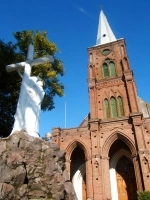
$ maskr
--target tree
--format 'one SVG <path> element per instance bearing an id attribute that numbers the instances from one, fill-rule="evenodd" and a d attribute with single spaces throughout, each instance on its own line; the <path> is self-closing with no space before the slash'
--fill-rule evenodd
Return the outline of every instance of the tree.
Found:
<path id="1" fill-rule="evenodd" d="M 5 42 L 0 41 L 0 136 L 2 137 L 7 136 L 10 134 L 11 128 L 13 124 L 13 116 L 15 112 L 16 108 L 17 101 L 19 89 L 20 82 L 21 82 L 20 78 L 16 72 L 12 72 L 11 74 L 6 72 L 6 65 L 10 63 L 14 63 L 19 60 L 20 55 L 19 54 L 15 52 L 16 48 L 17 47 L 10 42 L 7 44 L 3 43 Z"/>
<path id="2" fill-rule="evenodd" d="M 54 63 L 44 64 L 32 68 L 32 73 L 31 75 L 35 76 L 39 76 L 43 80 L 44 86 L 45 96 L 41 107 L 43 111 L 49 111 L 54 108 L 54 95 L 62 96 L 64 87 L 59 81 L 59 76 L 64 74 L 62 62 L 56 57 L 56 53 L 59 51 L 54 43 L 50 42 L 47 38 L 46 32 L 30 31 L 23 31 L 14 33 L 14 37 L 15 37 L 17 41 L 16 45 L 11 42 L 7 43 L 0 41 L 0 94 L 1 98 L 0 105 L 0 110 L 1 114 L 0 119 L 0 136 L 5 137 L 9 135 L 11 131 L 13 125 L 14 119 L 13 117 L 15 113 L 20 89 L 21 78 L 19 76 L 16 71 L 9 73 L 6 72 L 6 65 L 22 61 L 26 59 L 27 49 L 30 43 L 34 44 L 34 49 L 35 53 L 34 58 L 50 55 L 54 57 Z"/>

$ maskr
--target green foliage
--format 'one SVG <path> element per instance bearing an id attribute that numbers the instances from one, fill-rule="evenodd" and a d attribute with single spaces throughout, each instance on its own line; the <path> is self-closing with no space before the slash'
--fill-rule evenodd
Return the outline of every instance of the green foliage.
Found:
<path id="1" fill-rule="evenodd" d="M 37 32 L 31 31 L 21 31 L 23 32 L 18 32 L 14 33 L 14 37 L 16 38 L 17 42 L 17 46 L 22 56 L 26 57 L 27 53 L 27 48 L 30 43 L 34 44 L 34 49 L 35 53 L 34 58 L 40 57 L 48 55 L 52 55 L 54 59 L 54 63 L 53 64 L 47 63 L 49 64 L 44 64 L 33 67 L 32 71 L 32 75 L 37 76 L 38 76 L 42 79 L 44 83 L 45 95 L 42 105 L 42 110 L 50 110 L 54 108 L 53 96 L 54 97 L 57 93 L 58 97 L 63 95 L 63 89 L 64 89 L 63 85 L 59 83 L 58 75 L 62 76 L 64 72 L 63 69 L 63 65 L 61 61 L 57 58 L 55 57 L 55 53 L 59 51 L 58 50 L 55 44 L 49 41 L 46 37 L 46 33 L 45 31 L 41 32 L 35 31 Z"/>
<path id="2" fill-rule="evenodd" d="M 64 73 L 63 68 L 63 63 L 56 57 L 56 53 L 59 51 L 54 43 L 50 42 L 47 38 L 47 33 L 44 31 L 41 32 L 37 31 L 24 31 L 20 32 L 13 33 L 13 34 L 17 41 L 16 45 L 11 43 L 12 42 L 6 43 L 0 40 L 0 96 L 1 94 L 0 108 L 2 115 L 0 118 L 0 130 L 4 130 L 0 132 L 0 136 L 4 137 L 9 135 L 14 121 L 13 116 L 15 114 L 16 106 L 20 89 L 21 80 L 17 72 L 6 73 L 6 65 L 26 60 L 28 46 L 31 42 L 34 46 L 34 51 L 35 53 L 34 58 L 42 57 L 43 56 L 50 55 L 54 57 L 54 62 L 45 64 L 39 65 L 35 67 L 32 67 L 32 76 L 39 76 L 43 81 L 44 85 L 45 95 L 44 99 L 42 103 L 42 111 L 48 111 L 54 108 L 54 103 L 53 99 L 55 95 L 63 96 L 63 91 L 64 87 L 59 81 L 59 76 L 63 76 Z"/>
<path id="3" fill-rule="evenodd" d="M 150 191 L 145 191 L 141 192 L 137 192 L 138 198 L 138 200 L 150 200 Z"/>

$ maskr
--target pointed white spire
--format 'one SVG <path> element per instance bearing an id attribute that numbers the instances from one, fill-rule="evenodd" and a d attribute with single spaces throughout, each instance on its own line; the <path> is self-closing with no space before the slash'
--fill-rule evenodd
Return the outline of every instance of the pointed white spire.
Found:
<path id="1" fill-rule="evenodd" d="M 116 41 L 116 38 L 111 29 L 107 20 L 107 19 L 102 10 L 100 11 L 99 22 L 98 29 L 97 38 L 96 45 L 99 45 L 107 43 L 114 41 Z"/>

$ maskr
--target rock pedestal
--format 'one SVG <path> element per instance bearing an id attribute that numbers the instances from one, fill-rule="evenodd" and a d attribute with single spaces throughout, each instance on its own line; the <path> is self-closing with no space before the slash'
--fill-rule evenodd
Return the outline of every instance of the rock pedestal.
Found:
<path id="1" fill-rule="evenodd" d="M 39 199 L 60 200 L 76 200 L 76 196 L 72 184 L 68 179 L 67 173 L 65 169 L 65 152 L 59 149 L 57 145 L 48 141 L 42 140 L 41 138 L 37 138 L 29 136 L 26 132 L 22 131 L 13 134 L 7 138 L 4 139 L 0 138 L 0 199 L 7 200 L 26 200 L 30 199 L 35 200 Z"/>

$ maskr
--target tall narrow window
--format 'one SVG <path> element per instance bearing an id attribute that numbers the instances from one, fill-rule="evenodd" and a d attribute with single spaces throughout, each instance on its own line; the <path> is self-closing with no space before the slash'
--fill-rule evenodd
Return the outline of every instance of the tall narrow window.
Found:
<path id="1" fill-rule="evenodd" d="M 111 110 L 111 117 L 113 118 L 117 118 L 118 117 L 117 110 L 116 99 L 113 97 L 112 96 L 110 100 Z"/>
<path id="2" fill-rule="evenodd" d="M 110 76 L 116 76 L 115 65 L 113 62 L 110 62 L 109 64 Z"/>
<path id="3" fill-rule="evenodd" d="M 108 77 L 109 75 L 108 67 L 106 63 L 104 63 L 103 66 L 103 73 L 104 77 Z"/>
<path id="4" fill-rule="evenodd" d="M 123 102 L 121 97 L 119 96 L 117 99 L 118 103 L 119 115 L 122 116 L 124 115 Z"/>
<path id="5" fill-rule="evenodd" d="M 104 100 L 104 104 L 105 116 L 106 118 L 110 118 L 109 104 L 108 100 L 106 99 Z"/>
<path id="6" fill-rule="evenodd" d="M 105 60 L 105 61 L 102 67 L 103 71 L 103 76 L 106 77 L 112 76 L 116 76 L 116 71 L 114 62 L 113 62 L 108 58 L 106 59 Z"/>

